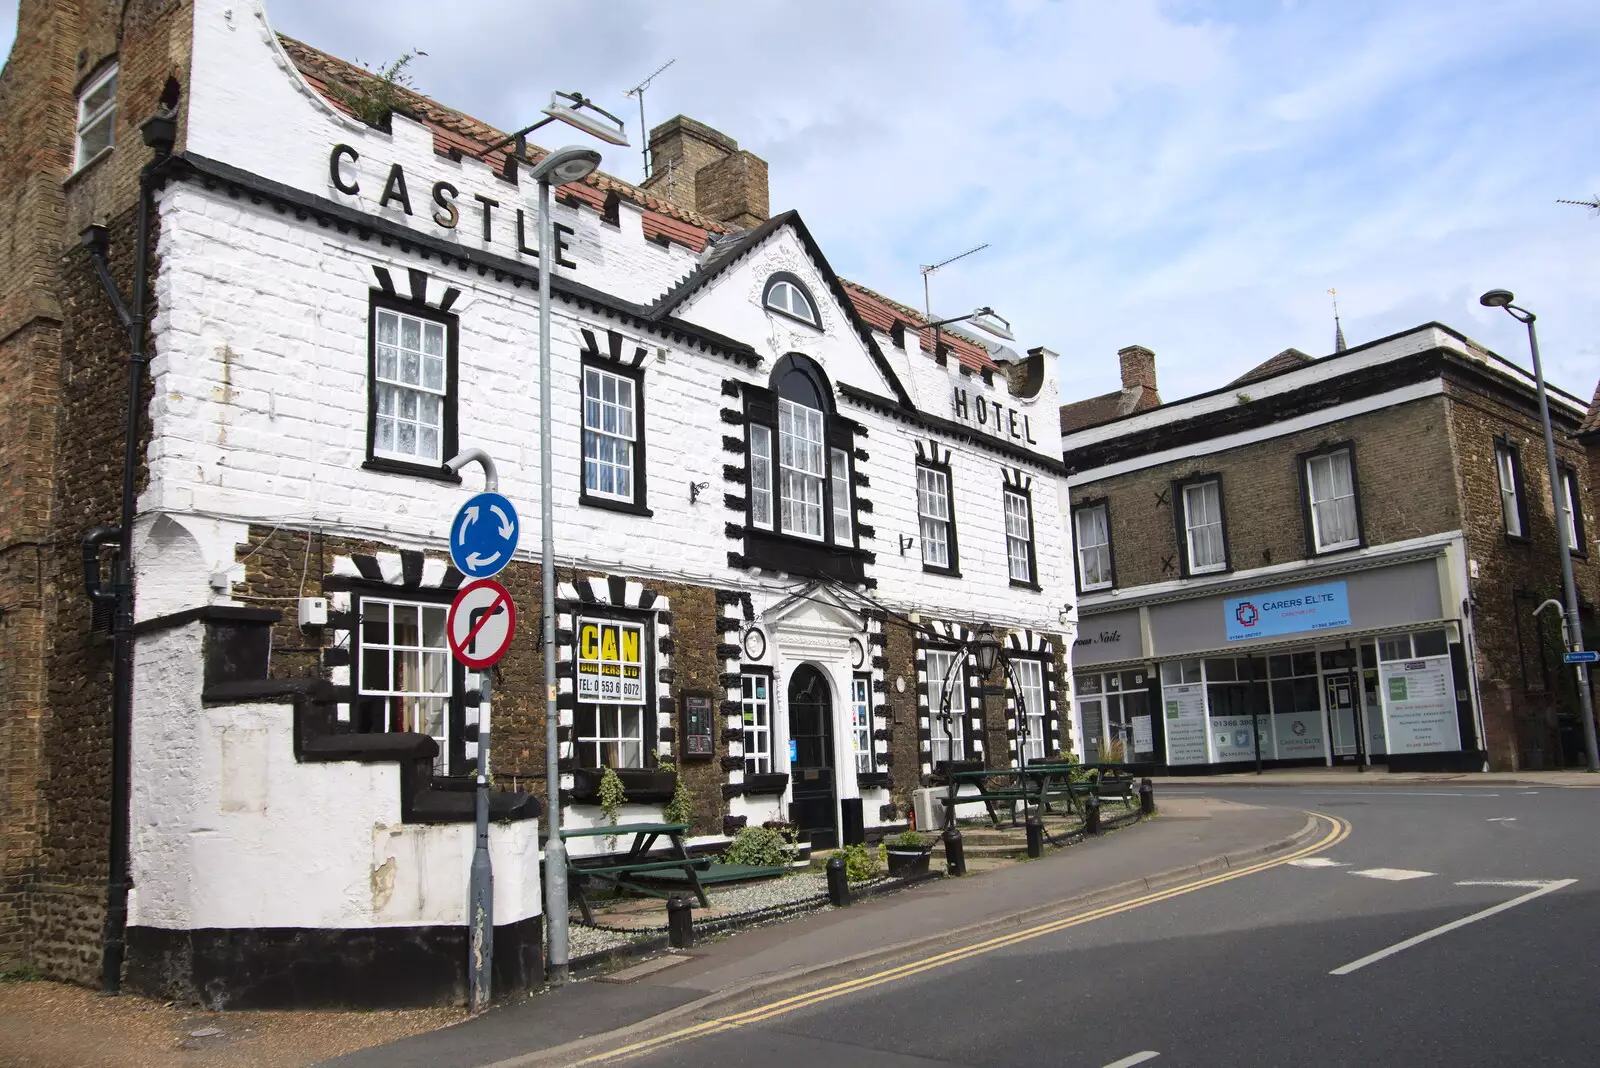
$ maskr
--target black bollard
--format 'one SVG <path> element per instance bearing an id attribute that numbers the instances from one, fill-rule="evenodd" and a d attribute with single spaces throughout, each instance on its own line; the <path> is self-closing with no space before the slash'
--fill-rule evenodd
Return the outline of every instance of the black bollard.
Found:
<path id="1" fill-rule="evenodd" d="M 1100 812 L 1100 801 L 1097 795 L 1091 794 L 1085 799 L 1085 834 L 1096 836 L 1101 833 Z"/>
<path id="2" fill-rule="evenodd" d="M 963 841 L 960 831 L 952 824 L 944 832 L 942 838 L 945 851 L 947 874 L 954 876 L 963 876 L 966 872 Z"/>
<path id="3" fill-rule="evenodd" d="M 668 921 L 669 943 L 673 948 L 686 949 L 692 946 L 694 938 L 691 903 L 684 895 L 673 895 L 668 899 L 666 907 Z"/>
<path id="4" fill-rule="evenodd" d="M 1035 814 L 1030 814 L 1025 821 L 1028 858 L 1037 859 L 1043 856 L 1043 829 L 1042 822 L 1039 816 Z"/>
<path id="5" fill-rule="evenodd" d="M 1139 790 L 1140 815 L 1147 817 L 1153 815 L 1155 810 L 1153 784 L 1149 778 L 1144 778 L 1141 782 Z"/>
<path id="6" fill-rule="evenodd" d="M 845 860 L 841 855 L 835 854 L 829 858 L 825 865 L 828 897 L 831 905 L 835 907 L 847 907 L 850 903 L 850 894 Z"/>

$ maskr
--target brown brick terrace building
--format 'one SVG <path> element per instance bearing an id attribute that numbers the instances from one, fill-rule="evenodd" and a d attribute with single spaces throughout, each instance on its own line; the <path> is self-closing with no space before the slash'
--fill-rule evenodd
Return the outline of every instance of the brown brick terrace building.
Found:
<path id="1" fill-rule="evenodd" d="M 1062 407 L 1063 447 L 1069 478 L 1080 622 L 1074 653 L 1076 731 L 1088 760 L 1112 750 L 1179 769 L 1216 769 L 1261 757 L 1264 764 L 1385 762 L 1392 768 L 1509 769 L 1567 766 L 1583 760 L 1572 675 L 1561 667 L 1558 612 L 1532 613 L 1544 599 L 1560 596 L 1560 568 L 1539 417 L 1530 374 L 1436 322 L 1317 360 L 1289 349 L 1229 385 L 1180 401 L 1113 412 L 1103 397 Z M 1576 502 L 1574 566 L 1587 621 L 1597 595 L 1592 477 L 1577 436 L 1586 411 L 1580 398 L 1550 390 L 1566 497 Z"/>

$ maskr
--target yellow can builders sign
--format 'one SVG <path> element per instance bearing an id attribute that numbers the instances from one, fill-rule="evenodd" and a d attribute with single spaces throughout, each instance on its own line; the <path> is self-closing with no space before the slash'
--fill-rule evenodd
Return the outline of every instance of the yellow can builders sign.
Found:
<path id="1" fill-rule="evenodd" d="M 644 704 L 643 625 L 604 620 L 580 619 L 578 628 L 577 673 L 577 700 L 586 703 Z"/>

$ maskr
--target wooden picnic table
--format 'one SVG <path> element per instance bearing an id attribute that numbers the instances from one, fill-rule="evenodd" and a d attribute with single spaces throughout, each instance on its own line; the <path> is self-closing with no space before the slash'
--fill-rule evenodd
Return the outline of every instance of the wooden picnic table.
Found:
<path id="1" fill-rule="evenodd" d="M 1016 822 L 1018 801 L 1025 806 L 1037 806 L 1041 813 L 1047 813 L 1052 799 L 1065 799 L 1068 812 L 1079 812 L 1077 799 L 1110 791 L 1128 801 L 1133 795 L 1133 776 L 1127 765 L 1118 763 L 1069 764 L 1064 763 L 1033 763 L 1018 767 L 949 772 L 949 791 L 943 802 L 946 812 L 946 827 L 953 823 L 957 806 L 966 803 L 983 803 L 995 827 L 1002 826 L 995 805 L 1004 804 L 1010 807 L 1012 824 Z M 973 785 L 978 793 L 961 797 L 958 792 L 962 784 Z M 992 782 L 1000 779 L 1010 780 L 1002 785 Z"/>
<path id="2" fill-rule="evenodd" d="M 689 858 L 681 838 L 689 829 L 688 824 L 636 823 L 614 825 L 606 824 L 583 828 L 562 828 L 560 832 L 563 841 L 580 838 L 633 836 L 627 853 L 578 858 L 569 857 L 567 865 L 570 895 L 575 896 L 585 923 L 593 927 L 595 921 L 584 891 L 585 882 L 592 878 L 618 888 L 653 897 L 666 896 L 663 892 L 640 885 L 633 876 L 653 871 L 682 870 L 702 906 L 708 908 L 710 904 L 698 876 L 698 871 L 710 865 L 710 859 Z M 660 860 L 644 859 L 660 837 L 669 839 L 671 858 Z"/>

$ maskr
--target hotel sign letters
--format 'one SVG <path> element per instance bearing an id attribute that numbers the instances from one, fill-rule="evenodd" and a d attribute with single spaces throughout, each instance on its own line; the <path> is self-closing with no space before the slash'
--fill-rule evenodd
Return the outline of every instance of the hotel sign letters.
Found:
<path id="1" fill-rule="evenodd" d="M 495 211 L 503 206 L 500 201 L 478 192 L 472 192 L 472 203 L 462 203 L 460 190 L 448 180 L 438 180 L 431 185 L 430 201 L 421 202 L 423 210 L 432 205 L 431 221 L 444 230 L 455 230 L 463 223 L 463 207 L 467 212 L 468 226 L 477 221 L 485 246 L 494 243 L 497 224 L 504 226 L 505 215 L 497 216 Z M 328 163 L 330 185 L 340 193 L 358 197 L 363 190 L 354 165 L 361 161 L 358 151 L 348 144 L 336 144 L 331 150 Z M 394 206 L 408 216 L 414 216 L 412 193 L 402 165 L 395 162 L 389 170 L 377 202 L 380 209 Z M 521 207 L 515 207 L 514 227 L 517 252 L 538 259 L 539 249 L 527 245 L 528 232 L 535 225 Z M 557 266 L 574 270 L 579 264 L 565 255 L 571 250 L 567 239 L 576 233 L 572 227 L 556 222 L 553 226 Z"/>
<path id="2" fill-rule="evenodd" d="M 643 648 L 643 625 L 610 620 L 580 619 L 577 636 L 577 700 L 582 703 L 626 704 L 641 705 L 645 702 Z"/>
<path id="3" fill-rule="evenodd" d="M 1005 437 L 1032 445 L 1038 444 L 1031 434 L 1031 425 L 1027 414 L 989 399 L 978 393 L 956 386 L 952 393 L 952 411 L 954 418 L 958 421 L 1001 437 Z"/>

